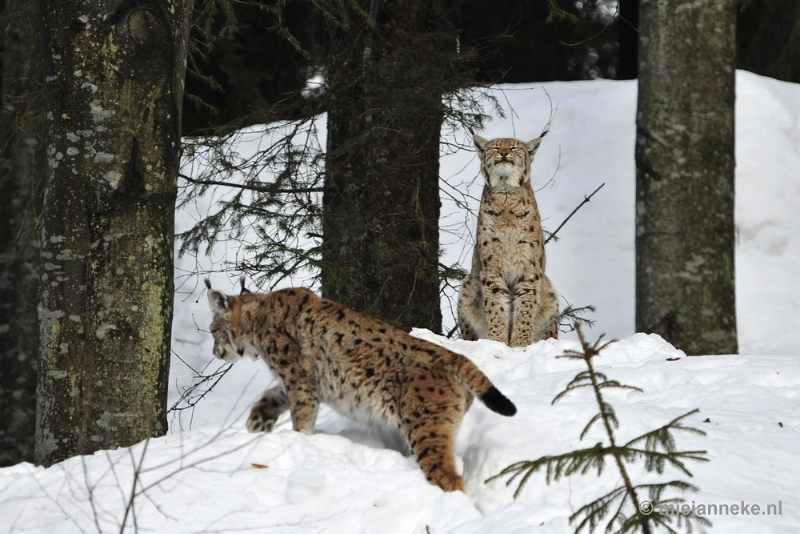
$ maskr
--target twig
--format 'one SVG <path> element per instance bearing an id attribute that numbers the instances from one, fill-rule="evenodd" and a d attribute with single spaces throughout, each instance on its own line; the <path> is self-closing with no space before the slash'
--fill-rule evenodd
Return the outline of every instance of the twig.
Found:
<path id="1" fill-rule="evenodd" d="M 457 323 L 446 335 L 447 338 L 451 338 L 451 337 L 455 332 L 458 328 L 458 327 Z"/>
<path id="2" fill-rule="evenodd" d="M 578 205 L 556 229 L 555 231 L 551 233 L 545 241 L 545 245 L 549 242 L 566 223 L 584 204 L 588 203 L 593 196 L 606 184 L 603 183 L 593 192 L 589 195 L 585 197 L 583 201 Z"/>
<path id="3" fill-rule="evenodd" d="M 327 189 L 323 187 L 301 188 L 285 189 L 278 189 L 271 187 L 261 187 L 249 185 L 245 185 L 213 180 L 205 180 L 195 179 L 179 172 L 178 176 L 191 183 L 199 185 L 211 185 L 222 186 L 264 193 L 286 194 L 293 193 L 308 193 L 323 192 Z"/>
<path id="4" fill-rule="evenodd" d="M 605 26 L 598 32 L 594 35 L 582 41 L 575 43 L 569 43 L 559 40 L 559 43 L 563 45 L 572 47 L 581 45 L 586 43 L 596 38 L 605 32 L 610 26 L 614 21 L 619 14 L 619 5 L 618 3 L 614 15 L 611 16 Z"/>
<path id="5" fill-rule="evenodd" d="M 137 492 L 136 491 L 142 466 L 144 462 L 144 458 L 149 444 L 149 438 L 145 440 L 145 441 L 138 465 L 136 465 L 131 448 L 129 451 L 132 463 L 135 466 L 133 476 L 133 481 L 130 495 L 125 508 L 120 528 L 119 534 L 124 534 L 125 529 L 129 513 L 132 513 L 135 532 L 138 532 L 138 526 L 135 511 L 133 508 Z"/>

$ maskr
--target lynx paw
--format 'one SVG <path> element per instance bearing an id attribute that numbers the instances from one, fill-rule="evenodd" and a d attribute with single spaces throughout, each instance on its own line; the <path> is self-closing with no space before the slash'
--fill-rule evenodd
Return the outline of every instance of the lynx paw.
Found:
<path id="1" fill-rule="evenodd" d="M 458 491 L 465 492 L 465 482 L 462 476 L 452 473 L 447 473 L 439 470 L 438 472 L 427 478 L 433 484 L 440 487 L 443 491 L 447 492 Z"/>
<path id="2" fill-rule="evenodd" d="M 273 388 L 265 393 L 263 397 L 253 405 L 246 424 L 247 429 L 251 432 L 271 432 L 279 416 L 288 409 L 288 403 L 284 394 L 279 389 Z"/>
<path id="3" fill-rule="evenodd" d="M 276 421 L 276 418 L 270 417 L 259 411 L 253 409 L 247 421 L 246 426 L 249 432 L 253 433 L 258 432 L 271 432 Z"/>

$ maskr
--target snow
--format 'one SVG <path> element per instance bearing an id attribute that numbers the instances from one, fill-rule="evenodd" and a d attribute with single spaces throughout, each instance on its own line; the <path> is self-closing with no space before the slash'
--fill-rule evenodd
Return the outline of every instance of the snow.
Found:
<path id="1" fill-rule="evenodd" d="M 800 86 L 737 72 L 737 291 L 740 355 L 690 358 L 657 336 L 633 332 L 635 82 L 600 81 L 501 86 L 496 93 L 512 115 L 489 124 L 483 137 L 513 135 L 527 140 L 538 136 L 556 105 L 555 119 L 534 163 L 534 182 L 545 226 L 552 231 L 587 194 L 606 184 L 559 233 L 560 241 L 548 244 L 548 273 L 561 294 L 574 305 L 596 304 L 596 328 L 585 333 L 592 340 L 604 332 L 620 341 L 609 346 L 596 362 L 599 372 L 645 391 L 606 392 L 620 419 L 619 438 L 623 442 L 698 407 L 701 411 L 686 421 L 707 435 L 676 434 L 678 449 L 708 451 L 709 463 L 688 462 L 698 492 L 684 494 L 688 504 L 748 505 L 748 513 L 709 516 L 715 532 L 795 533 L 799 531 L 800 457 L 800 332 L 797 328 L 800 288 L 795 279 L 800 252 L 800 172 Z M 589 391 L 575 392 L 553 405 L 551 401 L 581 368 L 579 363 L 555 358 L 578 345 L 573 334 L 514 350 L 493 341 L 464 342 L 416 329 L 412 333 L 470 357 L 518 407 L 517 416 L 505 419 L 476 402 L 464 418 L 455 449 L 468 492 L 447 494 L 427 483 L 415 462 L 373 432 L 322 408 L 314 436 L 295 433 L 285 415 L 271 434 L 249 435 L 243 427 L 248 407 L 271 382 L 263 362 L 240 361 L 195 408 L 172 416 L 170 435 L 133 446 L 71 459 L 47 469 L 26 464 L 0 469 L 0 532 L 29 533 L 118 532 L 125 520 L 128 532 L 199 533 L 217 532 L 470 533 L 570 533 L 569 515 L 621 482 L 610 466 L 599 479 L 593 473 L 547 485 L 541 472 L 533 476 L 517 500 L 503 481 L 483 482 L 513 462 L 588 447 L 604 438 L 595 429 L 581 443 L 577 437 L 596 409 Z M 203 294 L 187 282 L 177 298 L 173 348 L 189 365 L 213 370 L 210 336 L 204 330 L 211 319 Z M 442 237 L 447 260 L 469 264 L 472 217 L 443 197 Z M 474 156 L 467 149 L 442 157 L 442 174 L 452 186 L 477 198 L 481 185 Z M 178 386 L 191 383 L 192 373 L 177 357 L 172 364 L 170 405 L 178 399 Z M 182 258 L 175 269 L 178 276 L 194 267 L 194 258 Z M 634 480 L 655 480 L 640 469 L 633 468 Z M 183 211 L 176 223 L 184 228 L 192 214 Z M 136 474 L 136 497 L 124 520 Z M 763 515 L 769 505 L 780 506 L 780 514 Z M 667 471 L 661 481 L 680 476 Z M 752 504 L 758 504 L 762 513 L 753 515 Z"/>

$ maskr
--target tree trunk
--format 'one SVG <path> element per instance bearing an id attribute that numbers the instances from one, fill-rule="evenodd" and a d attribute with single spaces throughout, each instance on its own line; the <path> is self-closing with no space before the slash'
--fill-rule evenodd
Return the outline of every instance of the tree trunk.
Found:
<path id="1" fill-rule="evenodd" d="M 3 61 L 0 121 L 0 244 L 0 370 L 0 467 L 33 460 L 36 406 L 36 383 L 38 340 L 38 326 L 36 305 L 38 286 L 39 243 L 36 230 L 42 205 L 44 115 L 41 91 L 37 82 L 34 27 L 35 13 L 33 0 L 6 0 L 5 15 L 9 20 L 3 45 Z"/>
<path id="2" fill-rule="evenodd" d="M 710 0 L 702 2 L 678 2 L 671 0 L 642 0 L 640 7 L 639 85 L 636 156 L 637 180 L 636 237 L 636 328 L 640 331 L 657 333 L 690 355 L 737 353 L 734 264 L 734 188 L 735 0 Z"/>
<path id="3" fill-rule="evenodd" d="M 617 23 L 618 27 L 617 38 L 619 47 L 618 52 L 617 79 L 623 80 L 628 79 L 637 79 L 638 53 L 639 25 L 639 0 L 618 0 L 619 17 Z"/>
<path id="4" fill-rule="evenodd" d="M 439 2 L 412 0 L 391 2 L 361 1 L 364 11 L 377 16 L 377 25 L 372 29 L 354 14 L 348 26 L 331 26 L 328 68 L 328 127 L 325 193 L 323 199 L 323 226 L 322 291 L 324 296 L 407 331 L 414 326 L 440 331 L 441 317 L 438 268 L 439 170 L 439 140 L 443 114 L 442 92 L 451 73 L 446 70 L 448 47 L 455 53 L 455 36 L 450 40 L 430 31 L 442 21 Z"/>
<path id="5" fill-rule="evenodd" d="M 758 74 L 800 84 L 800 2 L 796 0 L 748 0 L 737 13 L 737 68 L 751 71 Z"/>
<path id="6" fill-rule="evenodd" d="M 173 295 L 173 218 L 180 150 L 180 117 L 191 2 L 124 3 L 95 0 L 65 2 L 38 0 L 46 58 L 47 134 L 47 178 L 41 239 L 42 255 L 39 306 L 40 334 L 39 374 L 35 457 L 38 464 L 49 465 L 75 455 L 127 445 L 167 432 L 166 405 Z"/>

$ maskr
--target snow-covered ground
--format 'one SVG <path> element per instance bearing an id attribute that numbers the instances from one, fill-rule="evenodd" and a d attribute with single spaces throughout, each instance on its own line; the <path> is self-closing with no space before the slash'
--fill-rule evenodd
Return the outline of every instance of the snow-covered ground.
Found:
<path id="1" fill-rule="evenodd" d="M 688 463 L 700 492 L 683 495 L 689 505 L 727 505 L 729 514 L 709 516 L 715 532 L 800 533 L 800 331 L 797 327 L 800 291 L 796 278 L 800 250 L 800 87 L 739 71 L 737 79 L 737 290 L 740 355 L 689 358 L 657 336 L 633 333 L 635 82 L 600 81 L 503 86 L 496 92 L 510 118 L 492 122 L 481 135 L 535 138 L 547 123 L 552 103 L 558 112 L 534 164 L 534 183 L 545 226 L 552 231 L 586 195 L 606 184 L 559 233 L 560 241 L 548 245 L 548 273 L 564 298 L 574 305 L 597 305 L 596 327 L 586 333 L 591 339 L 602 333 L 621 340 L 607 348 L 596 364 L 608 376 L 645 391 L 607 393 L 619 416 L 621 442 L 696 408 L 702 410 L 686 422 L 708 435 L 676 434 L 678 448 L 707 450 L 710 463 Z M 547 486 L 543 474 L 534 474 L 518 499 L 503 481 L 483 482 L 511 463 L 590 446 L 604 438 L 594 431 L 579 443 L 580 432 L 596 410 L 589 391 L 572 394 L 553 406 L 551 402 L 581 367 L 555 356 L 579 346 L 572 335 L 514 350 L 493 341 L 453 341 L 419 329 L 415 334 L 471 357 L 520 410 L 514 418 L 504 418 L 475 403 L 462 422 L 456 450 L 467 484 L 467 493 L 446 494 L 426 482 L 415 461 L 386 446 L 378 435 L 323 408 L 313 437 L 294 433 L 286 415 L 269 435 L 248 435 L 243 426 L 246 410 L 271 380 L 262 362 L 242 361 L 232 368 L 194 410 L 173 416 L 171 434 L 133 447 L 69 460 L 46 470 L 26 464 L 0 469 L 0 532 L 40 533 L 119 532 L 124 520 L 129 532 L 188 533 L 226 532 L 459 533 L 570 532 L 569 515 L 622 482 L 610 466 L 602 477 L 580 476 Z M 198 290 L 177 296 L 173 349 L 194 368 L 217 369 L 211 357 L 207 304 Z M 469 262 L 472 219 L 443 195 L 442 239 L 448 261 Z M 476 158 L 467 150 L 442 157 L 442 176 L 452 187 L 478 198 L 481 186 Z M 191 383 L 192 372 L 177 357 L 173 362 L 171 404 L 178 399 L 179 387 Z M 137 494 L 126 516 L 135 471 L 138 475 Z M 177 269 L 194 269 L 194 259 L 183 258 Z M 680 473 L 667 471 L 664 479 L 681 478 Z M 651 481 L 640 469 L 633 478 Z M 454 323 L 447 309 L 445 330 Z"/>

